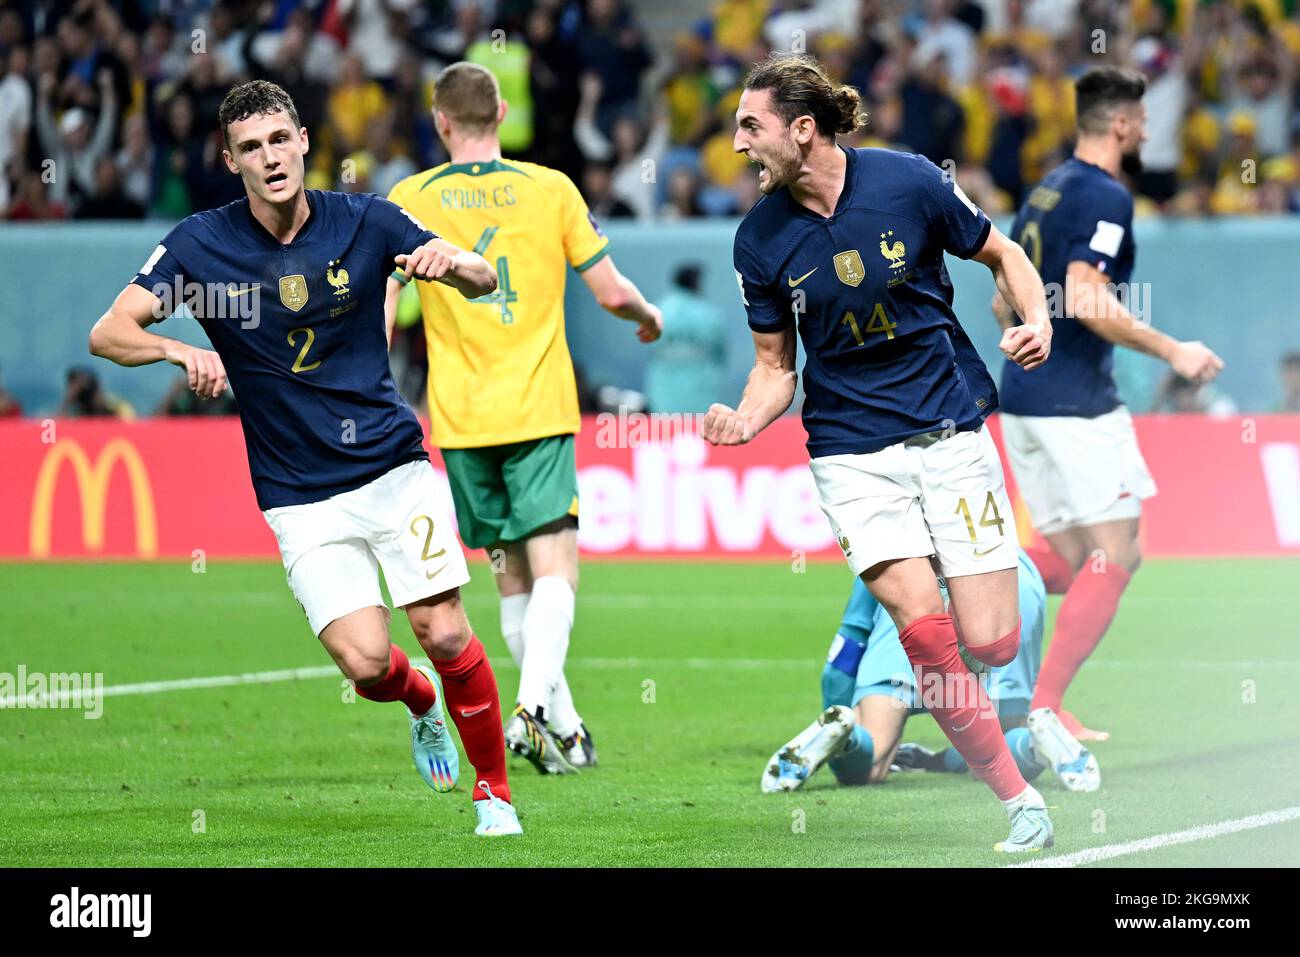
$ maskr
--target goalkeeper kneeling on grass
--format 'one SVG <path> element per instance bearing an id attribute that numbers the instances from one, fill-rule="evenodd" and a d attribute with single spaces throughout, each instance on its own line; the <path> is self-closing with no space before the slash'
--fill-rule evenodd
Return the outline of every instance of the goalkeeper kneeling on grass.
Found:
<path id="1" fill-rule="evenodd" d="M 974 688 L 918 686 L 893 621 L 860 580 L 856 581 L 822 673 L 823 714 L 773 755 L 760 778 L 763 792 L 795 791 L 827 762 L 841 785 L 881 784 L 892 769 L 964 773 L 967 763 L 952 746 L 936 753 L 919 744 L 900 743 L 908 716 L 925 713 L 933 695 L 973 694 Z M 1093 791 L 1101 784 L 1097 760 L 1067 732 L 1050 708 L 1029 709 L 1041 656 L 1046 604 L 1044 582 L 1026 552 L 1020 550 L 1018 575 L 1022 638 L 1018 655 L 1005 666 L 989 668 L 963 652 L 963 657 L 972 668 L 971 681 L 982 681 L 1000 719 L 1008 747 L 1026 780 L 1031 780 L 1050 767 L 1070 791 Z"/>

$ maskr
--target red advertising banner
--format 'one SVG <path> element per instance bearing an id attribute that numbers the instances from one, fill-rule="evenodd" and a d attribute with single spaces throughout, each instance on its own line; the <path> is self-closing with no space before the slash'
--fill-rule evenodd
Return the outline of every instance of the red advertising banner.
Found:
<path id="1" fill-rule="evenodd" d="M 8 560 L 111 558 L 192 558 L 198 549 L 210 557 L 276 557 L 276 544 L 254 501 L 240 426 L 235 419 L 159 419 L 134 423 L 80 419 L 0 421 L 1 558 Z M 586 421 L 577 446 L 581 494 L 581 545 L 588 556 L 788 559 L 794 554 L 837 559 L 841 556 L 817 502 L 797 418 L 782 419 L 747 446 L 715 449 L 698 438 L 688 417 L 596 416 Z M 1151 556 L 1300 555 L 1300 415 L 1221 419 L 1192 416 L 1137 416 L 1140 445 L 1160 490 L 1144 507 L 1144 552 Z M 1009 468 L 1007 474 L 1022 540 L 1032 533 Z"/>

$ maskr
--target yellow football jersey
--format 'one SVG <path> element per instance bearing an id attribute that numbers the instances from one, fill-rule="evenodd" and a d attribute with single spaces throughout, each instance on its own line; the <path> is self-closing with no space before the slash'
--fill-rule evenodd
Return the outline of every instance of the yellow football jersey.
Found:
<path id="1" fill-rule="evenodd" d="M 470 448 L 506 444 L 579 431 L 580 421 L 575 379 L 565 336 L 563 304 L 568 264 L 581 273 L 608 253 L 608 240 L 599 230 L 575 184 L 562 172 L 527 162 L 495 161 L 443 165 L 403 179 L 388 197 L 448 242 L 482 255 L 498 272 L 498 289 L 491 295 L 468 301 L 445 283 L 418 283 L 429 354 L 428 396 L 433 444 L 448 448 Z"/>

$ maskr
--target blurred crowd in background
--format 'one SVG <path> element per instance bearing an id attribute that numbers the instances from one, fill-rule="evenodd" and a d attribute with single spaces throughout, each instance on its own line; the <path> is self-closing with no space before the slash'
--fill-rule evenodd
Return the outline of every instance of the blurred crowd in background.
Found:
<path id="1" fill-rule="evenodd" d="M 492 69 L 511 108 L 500 131 L 504 154 L 560 168 L 578 183 L 596 218 L 669 221 L 744 214 L 759 197 L 755 170 L 731 148 L 744 70 L 772 50 L 801 50 L 819 55 L 833 77 L 862 91 L 870 122 L 851 142 L 916 151 L 953 171 L 966 192 L 992 215 L 1013 211 L 1029 188 L 1073 149 L 1073 78 L 1096 63 L 1133 65 L 1148 77 L 1148 133 L 1137 191 L 1139 216 L 1300 214 L 1300 0 L 599 0 L 0 0 L 0 217 L 12 221 L 156 218 L 169 221 L 243 197 L 241 181 L 224 167 L 217 108 L 231 84 L 254 77 L 269 78 L 289 90 L 311 135 L 307 186 L 386 194 L 399 179 L 447 159 L 430 117 L 433 80 L 442 65 L 466 58 Z M 707 408 L 709 376 L 725 366 L 722 314 L 700 294 L 698 267 L 675 274 L 666 307 L 675 320 L 647 370 L 644 395 L 579 382 L 586 410 L 640 402 L 655 410 Z M 92 369 L 68 369 L 63 414 L 132 416 L 136 410 L 103 391 Z M 416 408 L 422 407 L 425 360 L 419 314 L 400 328 L 393 361 L 401 389 Z M 1170 378 L 1158 389 L 1152 411 L 1233 413 L 1227 397 Z M 144 414 L 230 413 L 234 405 L 197 407 L 180 378 L 160 407 Z M 1300 355 L 1290 354 L 1280 363 L 1281 411 L 1300 411 Z M 18 413 L 18 402 L 0 386 L 0 415 Z"/>
<path id="2" fill-rule="evenodd" d="M 273 79 L 290 91 L 311 134 L 309 186 L 385 193 L 399 178 L 446 159 L 429 116 L 432 80 L 440 66 L 462 58 L 484 63 L 496 73 L 511 110 L 501 131 L 505 154 L 558 167 L 578 182 L 598 218 L 678 219 L 744 213 L 758 198 L 756 174 L 731 147 L 739 85 L 747 66 L 773 49 L 810 51 L 864 94 L 871 121 L 855 143 L 912 150 L 954 168 L 966 192 L 992 214 L 1013 210 L 1028 187 L 1070 152 L 1073 129 L 1072 78 L 1096 62 L 1132 64 L 1148 76 L 1149 141 L 1143 152 L 1140 213 L 1197 214 L 1300 213 L 1300 117 L 1297 113 L 1300 7 L 1295 0 L 711 0 L 174 0 L 0 0 L 0 210 L 10 220 L 156 217 L 170 220 L 241 197 L 241 185 L 223 165 L 216 110 L 229 85 L 252 76 Z"/>

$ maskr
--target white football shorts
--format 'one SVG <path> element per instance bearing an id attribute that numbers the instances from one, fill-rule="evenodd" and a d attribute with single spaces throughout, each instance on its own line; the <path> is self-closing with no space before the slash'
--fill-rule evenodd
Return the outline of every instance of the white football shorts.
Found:
<path id="1" fill-rule="evenodd" d="M 372 605 L 386 608 L 380 588 L 379 573 L 381 566 L 392 600 L 397 607 L 459 587 L 470 580 L 466 563 L 429 461 L 421 460 L 400 465 L 365 485 L 318 502 L 272 508 L 263 513 L 277 539 L 290 586 L 317 636 L 329 623 L 349 613 Z"/>
<path id="2" fill-rule="evenodd" d="M 811 466 L 822 507 L 852 570 L 856 575 L 885 560 L 934 556 L 943 577 L 955 577 L 1018 567 L 1018 546 L 1014 518 L 1005 488 L 1000 459 L 986 427 L 946 436 L 938 432 L 922 434 L 873 453 L 832 455 L 812 459 Z"/>
<path id="3" fill-rule="evenodd" d="M 1014 475 L 1036 529 L 1045 534 L 1117 520 L 1139 518 L 1142 500 L 1156 495 L 1157 488 L 1140 451 L 1130 411 L 1122 406 L 1094 418 L 1000 415 L 1005 447 Z"/>

